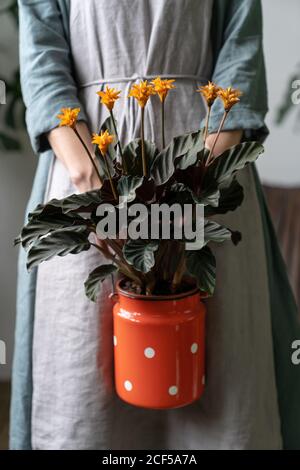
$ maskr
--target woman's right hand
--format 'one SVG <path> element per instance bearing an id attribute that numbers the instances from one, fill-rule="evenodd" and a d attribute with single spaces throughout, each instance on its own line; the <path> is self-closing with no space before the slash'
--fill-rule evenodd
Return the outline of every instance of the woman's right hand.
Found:
<path id="1" fill-rule="evenodd" d="M 85 150 L 73 130 L 67 127 L 59 127 L 52 130 L 48 135 L 48 139 L 55 155 L 64 165 L 68 171 L 72 182 L 79 192 L 84 192 L 100 188 L 100 182 Z M 88 128 L 85 122 L 81 121 L 77 123 L 77 129 L 88 148 L 91 154 L 95 159 L 96 165 L 97 163 L 94 153 L 94 148 L 91 142 L 91 136 Z"/>

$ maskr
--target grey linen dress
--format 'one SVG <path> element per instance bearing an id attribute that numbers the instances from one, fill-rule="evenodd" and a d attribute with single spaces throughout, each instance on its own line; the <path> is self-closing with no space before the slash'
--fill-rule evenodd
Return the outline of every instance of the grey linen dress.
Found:
<path id="1" fill-rule="evenodd" d="M 152 411 L 133 407 L 119 400 L 114 391 L 113 380 L 112 306 L 109 297 L 111 286 L 109 282 L 104 283 L 100 300 L 96 305 L 85 297 L 83 283 L 88 274 L 102 260 L 94 250 L 79 255 L 53 259 L 38 268 L 33 350 L 32 449 L 278 449 L 282 448 L 274 371 L 268 281 L 262 228 L 252 171 L 247 167 L 239 178 L 245 189 L 245 202 L 239 210 L 219 218 L 224 223 L 243 232 L 243 241 L 237 248 L 228 243 L 214 248 L 217 258 L 218 280 L 215 296 L 208 301 L 206 387 L 204 396 L 193 405 L 177 410 Z M 123 143 L 139 136 L 140 128 L 139 110 L 135 100 L 127 98 L 130 87 L 137 80 L 158 75 L 176 78 L 176 90 L 170 93 L 166 103 L 166 133 L 167 141 L 177 134 L 198 129 L 206 109 L 194 90 L 210 76 L 212 63 L 209 36 L 213 0 L 110 0 L 108 9 L 106 0 L 72 0 L 70 18 L 71 47 L 79 89 L 79 94 L 87 112 L 91 131 L 96 131 L 108 112 L 100 106 L 96 92 L 107 84 L 122 90 L 122 97 L 116 104 L 115 111 Z M 65 168 L 56 158 L 49 177 L 46 199 L 61 198 L 75 192 Z M 154 97 L 146 107 L 146 138 L 160 142 L 159 101 Z"/>

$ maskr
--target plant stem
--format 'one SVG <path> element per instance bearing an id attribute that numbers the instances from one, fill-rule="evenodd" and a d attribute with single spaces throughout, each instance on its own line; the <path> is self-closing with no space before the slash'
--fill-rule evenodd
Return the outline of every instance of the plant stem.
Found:
<path id="1" fill-rule="evenodd" d="M 206 112 L 206 117 L 204 133 L 203 144 L 203 148 L 205 149 L 206 142 L 208 134 L 209 127 L 209 123 L 211 111 L 211 106 L 208 106 L 207 113 Z M 197 166 L 200 166 L 201 160 L 201 153 L 200 155 L 199 153 L 198 158 Z"/>
<path id="2" fill-rule="evenodd" d="M 107 173 L 110 183 L 113 195 L 115 200 L 119 199 L 118 198 L 118 197 L 111 174 L 110 169 L 108 163 L 106 154 L 103 154 L 103 156 L 105 163 Z"/>
<path id="3" fill-rule="evenodd" d="M 162 261 L 162 267 L 163 265 L 162 272 L 162 276 L 164 281 L 168 281 L 170 278 L 170 265 L 172 261 L 174 254 L 174 246 L 171 240 L 166 240 L 164 246 L 164 251 Z"/>
<path id="4" fill-rule="evenodd" d="M 135 269 L 127 263 L 124 257 L 122 249 L 118 244 L 116 240 L 111 239 L 107 239 L 106 241 L 108 246 L 114 251 L 119 258 L 118 262 L 120 271 L 126 276 L 130 278 L 132 280 L 139 284 L 142 284 L 142 273 L 137 273 Z"/>
<path id="5" fill-rule="evenodd" d="M 123 270 L 127 270 L 125 271 L 131 273 L 131 278 L 135 280 L 137 283 L 138 279 L 141 283 L 142 281 L 141 277 L 143 277 L 142 273 L 140 273 L 136 272 L 135 268 L 131 266 L 130 267 L 124 257 L 122 247 L 118 244 L 118 240 L 114 239 L 109 239 L 111 240 L 107 240 L 107 243 L 114 252 L 119 256 L 121 265 L 123 266 Z"/>
<path id="6" fill-rule="evenodd" d="M 117 139 L 117 143 L 119 150 L 121 158 L 122 165 L 124 173 L 125 174 L 129 173 L 128 172 L 128 171 L 125 159 L 124 159 L 122 150 L 120 142 L 117 128 L 116 123 L 113 112 L 114 111 L 110 110 L 110 114 L 113 124 L 115 134 Z"/>
<path id="7" fill-rule="evenodd" d="M 115 263 L 118 267 L 119 271 L 129 278 L 133 281 L 139 284 L 141 283 L 141 281 L 138 276 L 135 275 L 132 271 L 129 266 L 128 266 L 123 262 L 117 259 L 116 256 L 104 250 L 98 245 L 94 243 L 91 243 L 91 246 L 94 246 L 103 255 L 108 259 L 109 259 Z"/>
<path id="8" fill-rule="evenodd" d="M 74 133 L 75 133 L 85 150 L 93 166 L 99 180 L 101 187 L 103 184 L 103 182 L 98 169 L 96 163 L 89 150 L 87 146 L 81 137 L 79 133 L 76 128 L 73 128 Z"/>
<path id="9" fill-rule="evenodd" d="M 211 106 L 208 106 L 208 110 L 207 110 L 205 126 L 204 137 L 204 148 L 205 146 L 208 134 L 209 124 L 210 117 L 211 111 Z"/>
<path id="10" fill-rule="evenodd" d="M 110 239 L 106 241 L 108 242 L 107 243 L 113 251 L 115 251 L 120 258 L 121 259 L 125 262 L 123 254 L 122 248 L 115 239 Z"/>
<path id="11" fill-rule="evenodd" d="M 165 101 L 163 100 L 161 104 L 161 109 L 162 133 L 162 147 L 165 148 Z"/>
<path id="12" fill-rule="evenodd" d="M 223 127 L 228 114 L 228 111 L 225 111 L 220 124 L 217 134 L 215 138 L 212 146 L 208 157 L 206 161 L 206 165 L 207 167 L 210 163 L 210 160 L 213 160 L 214 158 L 213 153 L 217 142 Z"/>
<path id="13" fill-rule="evenodd" d="M 93 246 L 104 255 L 104 257 L 110 260 L 114 260 L 117 264 L 118 262 L 112 254 L 110 254 L 108 250 L 104 250 L 102 247 L 95 243 L 92 243 L 91 241 L 90 245 Z"/>
<path id="14" fill-rule="evenodd" d="M 142 107 L 141 110 L 141 135 L 142 153 L 142 157 L 143 175 L 145 177 L 147 177 L 147 163 L 145 151 L 144 134 L 144 107 Z"/>
<path id="15" fill-rule="evenodd" d="M 200 195 L 203 189 L 202 190 L 203 183 L 205 176 L 207 167 L 205 166 L 207 165 L 202 165 L 202 172 L 199 184 L 199 195 Z"/>
<path id="16" fill-rule="evenodd" d="M 182 278 L 184 274 L 186 268 L 185 261 L 185 251 L 184 247 L 181 247 L 181 256 L 180 256 L 178 265 L 173 277 L 172 284 L 172 289 L 175 293 L 178 287 L 181 283 L 182 282 Z"/>
<path id="17" fill-rule="evenodd" d="M 150 273 L 146 274 L 145 277 L 144 287 L 146 295 L 152 295 L 156 284 L 157 279 L 155 277 L 151 271 Z"/>

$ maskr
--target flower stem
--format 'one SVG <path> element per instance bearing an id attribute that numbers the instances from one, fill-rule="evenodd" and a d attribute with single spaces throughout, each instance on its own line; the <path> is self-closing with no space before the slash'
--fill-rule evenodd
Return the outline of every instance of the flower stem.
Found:
<path id="1" fill-rule="evenodd" d="M 114 111 L 110 110 L 110 114 L 113 124 L 115 134 L 117 139 L 117 143 L 119 150 L 121 158 L 122 165 L 124 173 L 125 174 L 129 173 L 128 172 L 128 171 L 125 159 L 124 159 L 122 150 L 120 142 L 117 128 L 116 123 L 113 112 Z"/>
<path id="2" fill-rule="evenodd" d="M 164 99 L 161 104 L 161 112 L 162 130 L 162 145 L 164 149 L 165 147 L 165 104 Z"/>
<path id="3" fill-rule="evenodd" d="M 141 273 L 137 273 L 133 267 L 127 264 L 123 257 L 122 250 L 115 249 L 117 245 L 113 244 L 113 240 L 109 239 L 105 239 L 104 241 L 107 246 L 111 248 L 114 254 L 109 252 L 109 249 L 104 249 L 97 244 L 91 242 L 91 245 L 101 252 L 105 257 L 113 261 L 117 265 L 120 272 L 135 282 L 140 285 L 142 282 L 142 278 Z"/>
<path id="4" fill-rule="evenodd" d="M 209 123 L 211 111 L 211 105 L 209 105 L 207 110 L 206 117 L 204 132 L 203 143 L 203 148 L 205 149 L 206 142 L 208 134 L 209 127 Z M 198 161 L 197 165 L 200 166 L 201 161 L 201 157 L 199 153 L 198 157 Z"/>
<path id="5" fill-rule="evenodd" d="M 89 150 L 76 128 L 74 126 L 73 130 L 76 135 L 84 148 L 93 166 L 99 180 L 101 187 L 103 184 L 103 182 L 98 169 L 96 163 Z"/>
<path id="6" fill-rule="evenodd" d="M 179 260 L 176 271 L 175 272 L 172 281 L 172 291 L 175 293 L 177 289 L 180 285 L 182 281 L 182 278 L 186 269 L 185 258 L 185 251 L 184 247 L 179 247 L 181 248 L 181 252 L 179 255 Z"/>
<path id="7" fill-rule="evenodd" d="M 208 106 L 208 110 L 207 110 L 205 126 L 204 137 L 204 148 L 205 146 L 208 134 L 209 124 L 210 117 L 211 111 L 211 106 Z"/>
<path id="8" fill-rule="evenodd" d="M 215 138 L 212 146 L 208 157 L 206 161 L 206 166 L 207 166 L 211 163 L 211 159 L 213 161 L 214 158 L 213 153 L 217 142 L 224 125 L 226 119 L 228 114 L 228 111 L 225 111 L 220 124 L 217 134 Z"/>
<path id="9" fill-rule="evenodd" d="M 141 135 L 142 153 L 142 158 L 143 176 L 146 177 L 147 177 L 147 163 L 145 151 L 144 134 L 144 107 L 142 107 L 141 110 Z"/>
<path id="10" fill-rule="evenodd" d="M 108 163 L 106 154 L 103 154 L 103 157 L 105 162 L 106 170 L 110 183 L 113 195 L 115 200 L 119 199 L 118 198 L 117 194 L 111 174 L 110 169 Z"/>

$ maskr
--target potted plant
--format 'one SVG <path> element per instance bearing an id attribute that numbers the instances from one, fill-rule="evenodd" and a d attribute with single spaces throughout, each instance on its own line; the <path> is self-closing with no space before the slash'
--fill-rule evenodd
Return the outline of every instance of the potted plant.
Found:
<path id="1" fill-rule="evenodd" d="M 133 86 L 129 95 L 138 101 L 141 109 L 141 137 L 123 146 L 119 140 L 113 109 L 120 92 L 109 87 L 98 93 L 110 114 L 98 133 L 93 135 L 96 153 L 99 159 L 97 163 L 84 144 L 76 127 L 79 109 L 63 109 L 59 116 L 61 125 L 70 126 L 81 141 L 98 175 L 100 189 L 39 205 L 28 217 L 28 222 L 17 241 L 28 251 L 28 270 L 57 255 L 63 256 L 93 249 L 99 250 L 108 261 L 91 272 L 85 283 L 85 293 L 92 301 L 96 301 L 102 280 L 118 272 L 117 290 L 114 296 L 114 347 L 116 391 L 121 398 L 131 404 L 148 408 L 171 408 L 184 406 L 198 399 L 203 392 L 205 381 L 205 297 L 213 295 L 216 279 L 216 262 L 210 245 L 230 240 L 236 245 L 241 239 L 241 234 L 212 220 L 213 215 L 235 210 L 243 202 L 243 189 L 236 179 L 236 173 L 249 163 L 254 162 L 264 149 L 258 142 L 245 142 L 228 149 L 221 155 L 214 157 L 214 148 L 230 109 L 239 101 L 240 91 L 231 88 L 222 89 L 211 83 L 199 89 L 207 104 L 207 116 L 205 129 L 176 137 L 166 146 L 164 131 L 164 104 L 170 90 L 174 88 L 173 80 L 163 80 L 159 77 L 151 83 L 143 81 Z M 150 97 L 157 94 L 161 102 L 162 150 L 144 138 L 144 110 Z M 211 108 L 216 99 L 223 99 L 224 114 L 211 151 L 205 148 Z"/>

